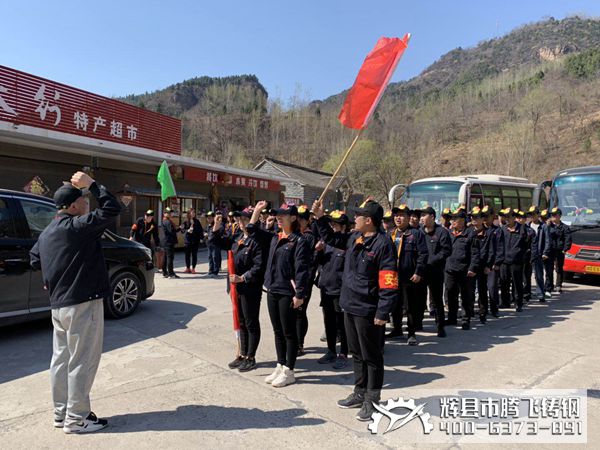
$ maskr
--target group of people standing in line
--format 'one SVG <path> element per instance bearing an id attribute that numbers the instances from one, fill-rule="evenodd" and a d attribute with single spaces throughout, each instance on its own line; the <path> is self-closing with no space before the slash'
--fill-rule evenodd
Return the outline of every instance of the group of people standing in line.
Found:
<path id="1" fill-rule="evenodd" d="M 462 308 L 461 329 L 468 330 L 477 312 L 481 324 L 485 324 L 490 316 L 499 317 L 499 309 L 514 306 L 518 313 L 533 295 L 542 303 L 561 291 L 564 256 L 571 246 L 570 229 L 561 220 L 560 208 L 540 212 L 534 205 L 525 212 L 509 208 L 496 212 L 489 206 L 443 210 L 440 224 L 436 220 L 436 211 L 429 206 L 413 210 L 403 204 L 385 213 L 380 204 L 369 199 L 355 211 L 354 223 L 342 210 L 326 214 L 321 202 L 315 202 L 312 207 L 283 204 L 280 208 L 268 210 L 266 201 L 233 213 L 234 227 L 224 228 L 222 215 L 214 220 L 208 242 L 233 252 L 235 272 L 227 281 L 237 286 L 241 350 L 228 367 L 244 372 L 254 369 L 261 334 L 259 316 L 263 287 L 267 297 L 267 307 L 275 338 L 277 365 L 265 381 L 275 387 L 283 387 L 296 382 L 294 370 L 297 358 L 303 355 L 308 322 L 306 313 L 314 285 L 320 289 L 320 305 L 323 311 L 327 351 L 317 362 L 339 369 L 346 367 L 351 354 L 355 381 L 354 392 L 337 404 L 342 408 L 360 408 L 357 419 L 370 421 L 374 402 L 379 402 L 383 383 L 383 357 L 385 340 L 404 337 L 403 322 L 406 315 L 407 344 L 418 345 L 416 333 L 423 330 L 423 320 L 427 310 L 435 319 L 438 338 L 446 337 L 445 327 L 459 325 L 459 302 Z M 533 273 L 536 281 L 535 293 L 531 283 Z M 384 333 L 391 316 L 392 328 Z"/>

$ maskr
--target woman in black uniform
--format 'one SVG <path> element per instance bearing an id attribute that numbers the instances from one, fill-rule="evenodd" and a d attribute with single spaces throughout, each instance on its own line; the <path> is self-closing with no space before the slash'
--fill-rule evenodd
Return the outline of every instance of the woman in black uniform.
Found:
<path id="1" fill-rule="evenodd" d="M 243 373 L 256 367 L 255 356 L 260 340 L 261 333 L 259 315 L 264 275 L 263 252 L 260 244 L 250 236 L 247 227 L 253 212 L 252 208 L 247 208 L 236 214 L 236 227 L 241 233 L 234 235 L 225 232 L 222 224 L 223 216 L 216 216 L 210 240 L 211 243 L 228 250 L 232 250 L 235 268 L 235 274 L 229 276 L 229 282 L 236 284 L 238 296 L 238 314 L 240 326 L 240 354 L 228 365 L 232 369 L 236 368 Z"/>
<path id="2" fill-rule="evenodd" d="M 257 204 L 247 229 L 265 248 L 268 244 L 268 256 L 265 274 L 265 286 L 267 290 L 267 299 L 269 314 L 273 328 L 278 362 L 275 371 L 264 380 L 276 387 L 283 387 L 295 382 L 294 368 L 298 352 L 298 336 L 296 328 L 298 309 L 302 307 L 310 289 L 311 257 L 311 250 L 308 243 L 299 231 L 297 207 L 285 204 L 276 210 L 277 225 L 281 231 L 277 234 L 262 230 L 257 224 L 261 210 L 266 207 L 266 202 L 262 201 Z"/>

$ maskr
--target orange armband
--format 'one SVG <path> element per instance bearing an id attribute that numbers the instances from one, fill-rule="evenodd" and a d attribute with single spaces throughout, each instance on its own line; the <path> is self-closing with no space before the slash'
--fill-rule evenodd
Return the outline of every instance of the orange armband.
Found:
<path id="1" fill-rule="evenodd" d="M 398 289 L 398 273 L 394 270 L 380 270 L 379 273 L 379 289 Z"/>

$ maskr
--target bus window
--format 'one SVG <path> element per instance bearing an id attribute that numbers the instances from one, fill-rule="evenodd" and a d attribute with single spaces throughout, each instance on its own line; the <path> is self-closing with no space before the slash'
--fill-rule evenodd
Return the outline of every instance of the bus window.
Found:
<path id="1" fill-rule="evenodd" d="M 523 188 L 519 188 L 518 190 L 520 202 L 520 209 L 524 211 L 528 209 L 532 204 L 533 206 L 533 191 L 530 189 Z"/>
<path id="2" fill-rule="evenodd" d="M 496 212 L 502 209 L 502 199 L 501 190 L 499 186 L 491 185 L 487 185 L 483 184 L 482 187 L 484 199 L 484 203 L 492 207 Z"/>
<path id="3" fill-rule="evenodd" d="M 505 208 L 518 209 L 519 207 L 519 198 L 517 197 L 504 197 L 503 200 L 503 207 Z"/>
<path id="4" fill-rule="evenodd" d="M 477 183 L 475 183 L 470 186 L 470 199 L 468 207 L 470 209 L 476 206 L 482 207 L 483 205 L 483 196 L 481 186 Z"/>

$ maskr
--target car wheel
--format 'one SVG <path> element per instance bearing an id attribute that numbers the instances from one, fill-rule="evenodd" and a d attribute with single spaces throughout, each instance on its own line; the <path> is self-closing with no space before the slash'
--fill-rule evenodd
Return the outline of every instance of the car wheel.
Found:
<path id="1" fill-rule="evenodd" d="M 108 315 L 113 318 L 118 319 L 124 318 L 129 316 L 136 310 L 142 299 L 142 287 L 138 277 L 133 272 L 119 272 L 114 278 L 111 283 L 111 295 L 106 303 Z"/>

